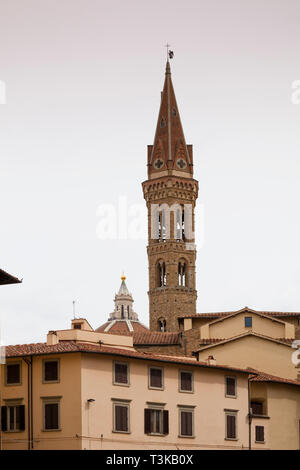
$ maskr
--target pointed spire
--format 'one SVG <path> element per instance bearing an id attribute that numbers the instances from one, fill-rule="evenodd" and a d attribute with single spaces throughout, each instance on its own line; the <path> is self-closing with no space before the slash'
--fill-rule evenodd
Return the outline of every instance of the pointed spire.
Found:
<path id="1" fill-rule="evenodd" d="M 124 295 L 127 296 L 131 296 L 131 294 L 129 292 L 125 282 L 126 278 L 126 277 L 123 272 L 121 277 L 121 281 L 122 281 L 117 295 L 120 296 Z"/>
<path id="2" fill-rule="evenodd" d="M 114 311 L 110 315 L 109 320 L 117 320 L 115 319 L 124 320 L 131 320 L 138 321 L 138 316 L 133 310 L 133 298 L 131 294 L 128 290 L 126 283 L 125 284 L 126 277 L 123 272 L 121 279 L 121 284 L 118 292 L 115 296 L 114 303 L 115 301 L 115 307 Z"/>
<path id="3" fill-rule="evenodd" d="M 165 79 L 163 91 L 161 95 L 161 102 L 156 130 L 153 146 L 149 146 L 148 161 L 149 178 L 154 178 L 167 175 L 176 175 L 190 178 L 193 172 L 192 162 L 192 146 L 186 144 L 178 108 L 171 78 L 171 69 L 169 59 L 166 63 Z"/>

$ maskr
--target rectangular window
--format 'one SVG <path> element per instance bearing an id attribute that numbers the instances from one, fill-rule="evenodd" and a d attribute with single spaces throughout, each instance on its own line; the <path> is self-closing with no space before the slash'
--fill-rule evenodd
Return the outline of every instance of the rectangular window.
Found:
<path id="1" fill-rule="evenodd" d="M 6 366 L 6 385 L 20 385 L 21 383 L 21 363 L 7 363 Z"/>
<path id="2" fill-rule="evenodd" d="M 163 408 L 149 408 L 144 410 L 144 414 L 145 434 L 156 434 L 165 435 L 169 433 L 169 421 L 168 410 L 164 410 Z"/>
<path id="3" fill-rule="evenodd" d="M 255 401 L 251 402 L 252 414 L 255 415 L 263 415 L 263 403 L 261 402 L 253 402 Z"/>
<path id="4" fill-rule="evenodd" d="M 58 402 L 44 402 L 44 430 L 56 430 L 60 429 L 59 416 L 59 407 L 60 403 Z"/>
<path id="5" fill-rule="evenodd" d="M 245 327 L 252 327 L 252 317 L 245 317 Z"/>
<path id="6" fill-rule="evenodd" d="M 194 411 L 190 409 L 180 409 L 179 412 L 179 428 L 180 426 L 179 432 L 180 436 L 187 437 L 193 437 L 194 432 L 193 427 L 193 423 L 194 419 L 193 414 L 194 416 Z"/>
<path id="7" fill-rule="evenodd" d="M 114 383 L 117 384 L 125 385 L 129 385 L 129 369 L 128 364 L 124 363 L 115 362 L 114 365 Z"/>
<path id="8" fill-rule="evenodd" d="M 193 373 L 188 371 L 180 371 L 180 391 L 183 392 L 192 392 L 193 390 Z"/>
<path id="9" fill-rule="evenodd" d="M 264 426 L 256 426 L 255 429 L 255 441 L 258 442 L 264 442 L 265 438 L 264 437 Z"/>
<path id="10" fill-rule="evenodd" d="M 226 393 L 225 392 L 226 397 L 236 397 L 236 378 L 227 376 L 225 379 Z"/>
<path id="11" fill-rule="evenodd" d="M 234 412 L 228 412 L 225 414 L 226 422 L 226 439 L 236 440 L 237 438 L 237 414 Z"/>
<path id="12" fill-rule="evenodd" d="M 129 431 L 129 404 L 115 403 L 113 404 L 114 410 L 114 431 L 117 432 L 121 432 L 128 433 Z"/>
<path id="13" fill-rule="evenodd" d="M 163 389 L 163 369 L 161 368 L 150 367 L 149 370 L 149 388 L 158 389 Z"/>
<path id="14" fill-rule="evenodd" d="M 46 382 L 58 382 L 59 380 L 59 361 L 57 360 L 45 360 L 43 363 L 44 368 L 43 373 L 43 381 Z"/>
<path id="15" fill-rule="evenodd" d="M 9 405 L 7 406 L 1 406 L 1 427 L 2 431 L 8 431 L 12 432 L 25 431 L 25 405 Z"/>

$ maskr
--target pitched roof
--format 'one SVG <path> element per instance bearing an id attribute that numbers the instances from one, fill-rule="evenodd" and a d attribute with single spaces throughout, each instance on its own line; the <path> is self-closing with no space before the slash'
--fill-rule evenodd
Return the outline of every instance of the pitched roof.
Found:
<path id="1" fill-rule="evenodd" d="M 175 345 L 180 344 L 180 337 L 181 337 L 180 333 L 164 332 L 153 332 L 147 331 L 149 332 L 134 333 L 133 337 L 133 341 L 134 345 Z"/>
<path id="2" fill-rule="evenodd" d="M 64 341 L 54 345 L 48 345 L 45 343 L 39 343 L 9 346 L 6 346 L 6 357 L 9 358 L 26 356 L 43 355 L 63 353 L 74 353 L 78 352 L 85 353 L 91 353 L 107 355 L 113 355 L 144 360 L 148 360 L 166 363 L 181 364 L 211 369 L 224 370 L 229 370 L 249 374 L 249 370 L 241 368 L 218 364 L 214 365 L 188 358 L 151 353 L 141 352 L 133 350 L 108 346 L 70 341 Z M 256 374 L 252 370 L 250 374 Z"/>
<path id="3" fill-rule="evenodd" d="M 11 284 L 21 283 L 22 281 L 6 272 L 4 270 L 0 269 L 0 285 L 4 285 Z"/>
<path id="4" fill-rule="evenodd" d="M 133 344 L 136 345 L 175 345 L 180 344 L 180 333 L 172 332 L 151 332 L 146 326 L 142 324 L 138 321 L 126 320 L 114 320 L 106 323 L 94 331 L 129 336 L 133 336 Z"/>
<path id="5" fill-rule="evenodd" d="M 249 371 L 253 371 L 253 372 L 258 375 L 254 375 L 252 378 L 251 376 L 251 381 L 258 382 L 267 382 L 280 383 L 292 385 L 300 386 L 300 381 L 298 380 L 288 379 L 276 376 L 271 375 L 265 372 L 262 372 L 255 369 L 249 368 L 248 369 Z"/>
<path id="6" fill-rule="evenodd" d="M 290 346 L 294 340 L 293 339 L 289 339 L 281 338 L 277 339 L 264 335 L 251 331 L 247 331 L 243 333 L 229 338 L 223 339 L 215 339 L 199 340 L 200 344 L 203 341 L 207 341 L 206 345 L 205 345 L 194 351 L 195 352 L 199 352 L 213 347 L 217 345 L 224 344 L 244 338 L 248 336 L 254 336 L 260 338 L 280 344 L 287 346 Z"/>
<path id="7" fill-rule="evenodd" d="M 240 313 L 245 312 L 261 314 L 266 316 L 277 317 L 286 317 L 291 316 L 300 317 L 300 312 L 291 312 L 259 311 L 252 309 L 251 310 L 248 306 L 243 308 L 236 311 L 218 312 L 205 313 L 189 314 L 180 315 L 178 318 L 184 319 L 185 318 L 217 318 L 226 317 L 231 315 Z"/>
<path id="8" fill-rule="evenodd" d="M 213 324 L 224 321 L 225 320 L 229 318 L 233 317 L 242 313 L 244 313 L 248 312 L 252 314 L 256 315 L 260 317 L 266 318 L 270 321 L 279 323 L 284 325 L 284 322 L 281 320 L 274 318 L 269 315 L 266 315 L 261 312 L 256 311 L 246 308 L 239 311 L 233 312 L 228 314 L 228 315 L 218 318 L 214 319 L 211 323 L 210 321 L 210 325 Z"/>

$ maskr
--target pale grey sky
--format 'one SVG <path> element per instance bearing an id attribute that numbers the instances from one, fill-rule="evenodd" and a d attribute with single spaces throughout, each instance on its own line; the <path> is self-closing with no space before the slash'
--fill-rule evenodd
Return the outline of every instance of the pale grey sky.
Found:
<path id="1" fill-rule="evenodd" d="M 77 311 L 95 327 L 103 323 L 113 308 L 113 297 L 120 284 L 120 276 L 123 268 L 141 321 L 148 323 L 148 273 L 145 240 L 99 240 L 96 233 L 98 205 L 105 203 L 117 204 L 119 196 L 127 196 L 129 204 L 144 204 L 140 183 L 146 178 L 146 146 L 153 141 L 164 75 L 166 41 L 170 42 L 175 53 L 171 66 L 173 82 L 187 142 L 194 145 L 195 178 L 200 182 L 199 204 L 203 205 L 205 242 L 197 257 L 198 312 L 238 309 L 244 306 L 267 310 L 300 310 L 300 227 L 299 214 L 300 132 L 300 105 L 291 104 L 292 82 L 300 79 L 300 4 L 298 0 L 167 0 L 163 1 L 127 0 L 0 0 L 0 78 L 7 86 L 7 105 L 0 105 L 0 216 L 0 267 L 24 279 L 22 286 L 1 286 L 2 336 L 6 344 L 44 341 L 47 330 L 67 328 L 72 317 L 72 300 L 77 299 Z M 197 229 L 200 233 L 198 209 Z"/>

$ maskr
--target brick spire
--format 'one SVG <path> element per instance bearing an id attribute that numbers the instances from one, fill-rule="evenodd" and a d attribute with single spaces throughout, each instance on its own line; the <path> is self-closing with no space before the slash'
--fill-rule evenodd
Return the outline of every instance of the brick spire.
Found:
<path id="1" fill-rule="evenodd" d="M 153 146 L 148 146 L 148 177 L 152 179 L 155 178 L 168 175 L 175 175 L 190 178 L 193 173 L 193 163 L 192 146 L 186 144 L 175 95 L 171 78 L 171 70 L 169 60 L 166 64 L 165 80 L 163 91 L 161 95 L 161 102 L 156 130 Z"/>

